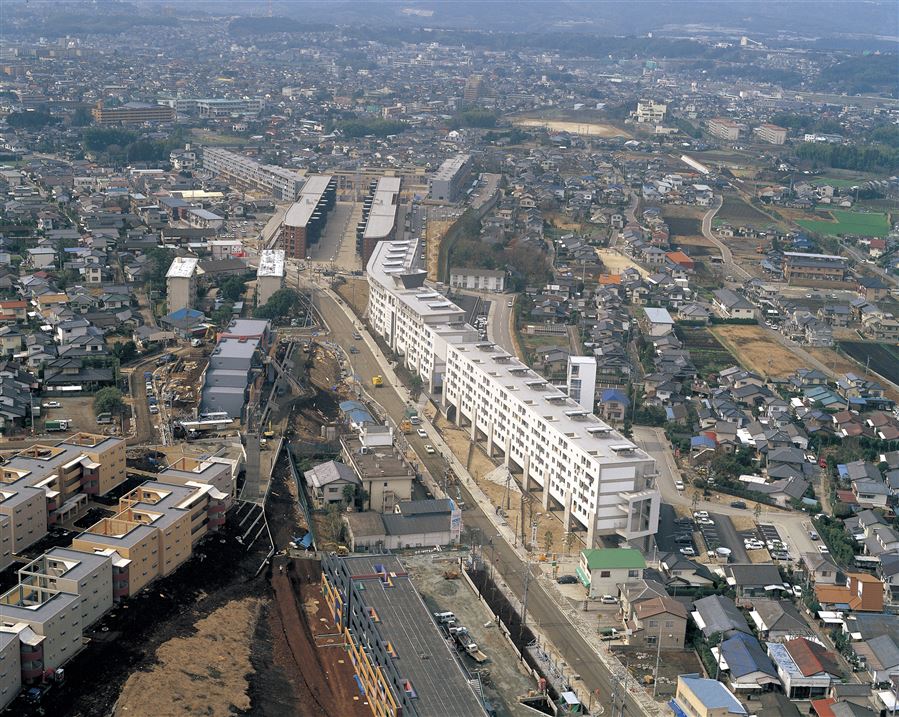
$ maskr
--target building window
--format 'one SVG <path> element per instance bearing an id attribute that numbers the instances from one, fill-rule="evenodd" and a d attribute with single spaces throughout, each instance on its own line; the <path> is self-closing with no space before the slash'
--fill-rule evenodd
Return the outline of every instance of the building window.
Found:
<path id="1" fill-rule="evenodd" d="M 603 570 L 601 571 L 600 572 L 600 578 L 607 578 L 611 577 L 611 571 L 607 570 Z"/>

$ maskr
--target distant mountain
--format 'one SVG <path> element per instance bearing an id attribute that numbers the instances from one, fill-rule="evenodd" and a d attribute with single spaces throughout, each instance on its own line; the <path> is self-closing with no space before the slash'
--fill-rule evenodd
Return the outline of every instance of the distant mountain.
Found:
<path id="1" fill-rule="evenodd" d="M 798 2 L 787 0 L 781 2 L 681 0 L 608 0 L 589 2 L 566 0 L 537 0 L 512 2 L 508 0 L 421 0 L 405 2 L 388 0 L 310 0 L 300 3 L 274 0 L 273 4 L 279 14 L 301 18 L 307 22 L 329 22 L 348 25 L 363 24 L 370 26 L 415 26 L 521 32 L 568 29 L 599 34 L 640 34 L 648 32 L 663 32 L 667 34 L 696 34 L 706 30 L 769 36 L 784 32 L 805 37 L 843 35 L 895 35 L 899 24 L 899 6 L 892 0 Z"/>

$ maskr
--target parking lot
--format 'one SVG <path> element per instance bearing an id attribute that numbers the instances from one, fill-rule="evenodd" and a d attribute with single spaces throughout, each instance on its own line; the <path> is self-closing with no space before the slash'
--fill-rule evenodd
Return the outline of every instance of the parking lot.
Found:
<path id="1" fill-rule="evenodd" d="M 67 420 L 69 423 L 65 431 L 51 432 L 47 436 L 62 436 L 81 431 L 96 433 L 110 433 L 111 424 L 99 425 L 97 424 L 93 406 L 93 396 L 46 396 L 41 398 L 41 416 L 35 418 L 35 432 L 39 434 L 46 433 L 45 424 L 47 420 Z M 44 407 L 48 404 L 53 405 L 58 403 L 60 407 Z"/>

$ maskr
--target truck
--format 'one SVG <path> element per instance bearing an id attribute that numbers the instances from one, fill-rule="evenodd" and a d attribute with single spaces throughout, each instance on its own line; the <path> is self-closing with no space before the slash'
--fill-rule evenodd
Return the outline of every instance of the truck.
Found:
<path id="1" fill-rule="evenodd" d="M 467 629 L 463 626 L 457 627 L 449 627 L 450 634 L 461 649 L 478 663 L 484 663 L 487 659 L 486 655 L 480 650 L 478 646 L 471 637 Z"/>
<path id="2" fill-rule="evenodd" d="M 380 375 L 376 375 L 372 377 L 372 385 L 375 387 L 381 387 L 383 384 L 383 377 Z"/>
<path id="3" fill-rule="evenodd" d="M 45 430 L 48 432 L 59 432 L 68 430 L 70 422 L 68 419 L 58 419 L 56 420 L 49 420 L 45 421 Z"/>

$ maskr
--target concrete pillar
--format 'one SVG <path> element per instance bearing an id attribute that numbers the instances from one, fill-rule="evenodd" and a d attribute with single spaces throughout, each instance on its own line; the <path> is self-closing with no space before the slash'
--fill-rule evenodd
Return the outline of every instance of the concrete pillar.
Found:
<path id="1" fill-rule="evenodd" d="M 461 394 L 457 401 L 456 408 L 455 423 L 457 427 L 461 428 L 462 424 L 461 401 Z"/>
<path id="2" fill-rule="evenodd" d="M 595 547 L 596 533 L 596 520 L 594 516 L 590 519 L 587 531 L 586 541 L 586 548 L 590 549 Z"/>
<path id="3" fill-rule="evenodd" d="M 493 439 L 494 429 L 494 424 L 492 420 L 488 422 L 487 441 L 487 454 L 489 458 L 493 459 L 494 445 Z"/>
<path id="4" fill-rule="evenodd" d="M 477 425 L 478 413 L 477 402 L 475 405 L 472 414 L 470 433 L 470 439 L 472 443 L 477 443 Z"/>
<path id="5" fill-rule="evenodd" d="M 530 492 L 531 488 L 530 483 L 530 454 L 525 454 L 523 470 L 522 481 L 522 486 L 525 492 Z"/>
<path id="6" fill-rule="evenodd" d="M 564 511 L 563 524 L 566 532 L 570 530 L 572 505 L 572 490 L 569 489 L 566 493 L 564 504 Z"/>
<path id="7" fill-rule="evenodd" d="M 542 503 L 544 511 L 549 511 L 550 507 L 551 498 L 550 497 L 550 480 L 548 475 L 543 489 L 543 496 Z"/>
<path id="8" fill-rule="evenodd" d="M 510 462 L 511 436 L 509 431 L 507 431 L 507 436 L 505 442 L 503 464 L 505 467 L 509 468 Z"/>

